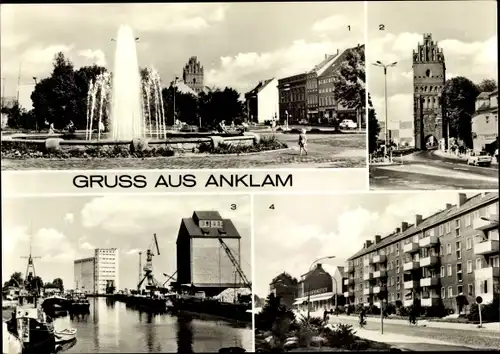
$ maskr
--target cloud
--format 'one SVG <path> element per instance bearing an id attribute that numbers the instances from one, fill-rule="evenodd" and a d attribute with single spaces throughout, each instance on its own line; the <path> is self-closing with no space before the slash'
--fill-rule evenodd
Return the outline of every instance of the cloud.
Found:
<path id="1" fill-rule="evenodd" d="M 331 33 L 343 30 L 348 30 L 349 27 L 353 27 L 353 18 L 348 18 L 342 15 L 336 14 L 319 20 L 313 24 L 312 30 L 319 33 L 323 34 L 327 33 Z M 361 23 L 357 22 L 356 25 Z"/>
<path id="2" fill-rule="evenodd" d="M 106 66 L 107 63 L 105 55 L 103 51 L 99 49 L 95 50 L 91 49 L 88 49 L 84 50 L 79 50 L 78 55 L 85 58 L 90 60 L 93 63 L 99 66 Z"/>
<path id="3" fill-rule="evenodd" d="M 72 224 L 74 221 L 74 214 L 72 213 L 66 213 L 63 220 L 67 223 L 70 224 Z"/>

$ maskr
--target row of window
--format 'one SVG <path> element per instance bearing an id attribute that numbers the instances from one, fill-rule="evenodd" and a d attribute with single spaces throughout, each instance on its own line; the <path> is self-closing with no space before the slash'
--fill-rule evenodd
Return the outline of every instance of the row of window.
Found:
<path id="1" fill-rule="evenodd" d="M 321 85 L 329 83 L 333 83 L 333 77 L 329 77 L 331 78 L 327 78 L 318 80 L 319 85 Z"/>
<path id="2" fill-rule="evenodd" d="M 498 202 L 472 212 L 464 215 L 464 227 L 472 227 L 473 221 L 474 220 L 487 215 L 498 215 Z M 390 255 L 394 253 L 398 256 L 400 251 L 400 246 L 399 242 L 386 246 L 385 248 L 381 248 L 354 260 L 354 262 L 349 262 L 350 265 L 354 264 L 354 266 L 361 265 L 362 260 L 367 260 L 372 258 L 376 255 Z M 461 219 L 457 217 L 457 219 L 438 225 L 438 236 L 443 236 L 452 232 L 452 223 L 454 227 L 453 231 L 457 237 L 461 236 L 460 232 L 461 224 Z M 401 241 L 401 248 L 406 244 L 413 243 L 411 242 L 417 243 L 419 239 L 425 238 L 427 236 L 434 236 L 435 226 L 421 233 L 419 233 L 410 238 Z"/>

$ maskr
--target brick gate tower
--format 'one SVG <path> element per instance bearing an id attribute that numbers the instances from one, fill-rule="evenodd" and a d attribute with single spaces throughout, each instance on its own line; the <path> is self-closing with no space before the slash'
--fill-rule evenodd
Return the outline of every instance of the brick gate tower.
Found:
<path id="1" fill-rule="evenodd" d="M 442 49 L 438 48 L 437 43 L 432 41 L 432 34 L 426 33 L 423 37 L 423 43 L 418 45 L 417 51 L 413 50 L 413 66 L 414 116 L 414 128 L 415 148 L 422 150 L 427 149 L 428 145 L 437 145 L 442 138 L 446 138 L 445 120 L 443 119 L 444 113 L 441 98 L 441 94 L 446 80 L 445 73 L 446 69 L 444 55 Z"/>
<path id="2" fill-rule="evenodd" d="M 201 92 L 204 87 L 204 69 L 197 57 L 195 56 L 189 58 L 188 62 L 183 69 L 183 79 L 184 83 L 197 93 Z"/>

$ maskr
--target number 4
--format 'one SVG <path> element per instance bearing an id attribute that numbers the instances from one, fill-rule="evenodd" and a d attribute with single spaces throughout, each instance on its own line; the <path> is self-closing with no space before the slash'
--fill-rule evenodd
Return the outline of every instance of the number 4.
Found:
<path id="1" fill-rule="evenodd" d="M 274 204 L 271 204 L 269 207 L 269 209 L 274 210 L 275 208 Z"/>

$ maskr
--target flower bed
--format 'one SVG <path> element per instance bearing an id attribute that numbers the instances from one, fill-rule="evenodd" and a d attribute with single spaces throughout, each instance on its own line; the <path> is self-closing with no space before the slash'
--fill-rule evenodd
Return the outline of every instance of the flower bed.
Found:
<path id="1" fill-rule="evenodd" d="M 258 142 L 252 145 L 246 144 L 240 144 L 236 142 L 226 143 L 220 143 L 217 147 L 213 147 L 211 144 L 207 143 L 200 144 L 199 149 L 199 153 L 226 154 L 253 153 L 258 152 L 276 150 L 288 148 L 287 144 L 280 141 L 274 136 L 262 136 Z"/>

